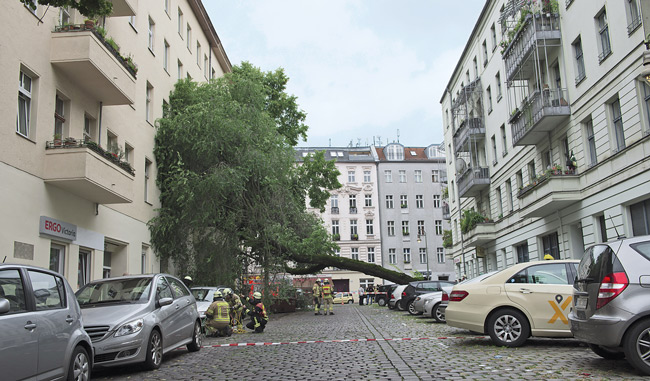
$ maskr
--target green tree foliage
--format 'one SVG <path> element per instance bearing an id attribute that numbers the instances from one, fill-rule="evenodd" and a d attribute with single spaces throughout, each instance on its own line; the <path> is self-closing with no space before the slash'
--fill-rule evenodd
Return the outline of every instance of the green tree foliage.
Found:
<path id="1" fill-rule="evenodd" d="M 450 230 L 444 230 L 443 233 L 443 247 L 446 248 L 451 248 L 453 245 L 453 240 L 452 231 Z"/>
<path id="2" fill-rule="evenodd" d="M 92 17 L 107 16 L 111 14 L 113 7 L 112 1 L 106 0 L 19 0 L 23 3 L 33 9 L 36 9 L 36 3 L 43 5 L 47 5 L 55 7 L 70 7 L 78 10 L 82 14 L 88 17 Z"/>
<path id="3" fill-rule="evenodd" d="M 378 266 L 333 256 L 336 246 L 318 218 L 305 210 L 307 195 L 313 208 L 323 208 L 329 196 L 328 190 L 340 188 L 334 164 L 325 160 L 323 152 L 307 157 L 301 165 L 296 164 L 293 145 L 306 136 L 305 113 L 297 109 L 296 98 L 285 93 L 287 78 L 281 69 L 265 73 L 248 63 L 242 63 L 223 77 L 209 83 L 199 84 L 187 80 L 178 82 L 170 96 L 168 105 L 158 123 L 154 152 L 157 163 L 157 183 L 161 191 L 161 208 L 158 216 L 149 222 L 153 247 L 163 260 L 172 261 L 180 272 L 192 275 L 196 282 L 212 284 L 221 283 L 233 284 L 253 261 L 262 266 L 264 279 L 267 285 L 269 272 L 313 273 L 330 266 L 357 270 L 389 279 L 401 279 L 403 275 Z"/>

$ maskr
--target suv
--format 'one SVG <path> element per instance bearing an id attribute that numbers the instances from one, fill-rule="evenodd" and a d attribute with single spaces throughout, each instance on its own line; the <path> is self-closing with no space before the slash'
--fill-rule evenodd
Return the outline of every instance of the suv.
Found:
<path id="1" fill-rule="evenodd" d="M 2 330 L 0 337 L 0 368 L 2 372 L 2 379 L 84 379 L 90 379 L 93 352 L 90 338 L 83 328 L 80 307 L 68 282 L 58 273 L 33 266 L 0 264 L 0 326 Z"/>
<path id="2" fill-rule="evenodd" d="M 387 285 L 381 285 L 377 287 L 377 292 L 375 298 L 375 302 L 380 306 L 385 306 L 387 305 L 393 290 L 399 285 L 396 284 L 391 284 Z"/>
<path id="3" fill-rule="evenodd" d="M 412 315 L 416 315 L 420 313 L 415 310 L 413 303 L 415 302 L 415 298 L 419 295 L 443 290 L 442 287 L 451 286 L 453 287 L 454 283 L 447 281 L 439 281 L 417 281 L 409 283 L 402 293 L 399 309 L 402 310 L 407 310 Z"/>
<path id="4" fill-rule="evenodd" d="M 650 375 L 650 295 L 648 291 L 650 284 L 650 235 L 594 245 L 587 248 L 579 265 L 574 287 L 573 310 L 568 316 L 574 337 L 586 342 L 595 353 L 607 359 L 619 359 L 624 357 L 637 369 L 646 375 Z"/>

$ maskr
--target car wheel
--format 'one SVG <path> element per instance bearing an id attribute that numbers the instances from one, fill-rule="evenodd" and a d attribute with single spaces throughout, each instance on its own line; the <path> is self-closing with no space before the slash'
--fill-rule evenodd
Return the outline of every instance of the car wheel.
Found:
<path id="1" fill-rule="evenodd" d="M 145 363 L 145 367 L 150 370 L 158 369 L 162 363 L 163 349 L 162 342 L 162 338 L 160 332 L 154 329 L 151 333 L 148 341 L 146 358 Z"/>
<path id="2" fill-rule="evenodd" d="M 402 301 L 400 300 L 396 302 L 396 309 L 399 311 L 404 311 L 405 309 L 402 304 Z"/>
<path id="3" fill-rule="evenodd" d="M 594 344 L 588 344 L 591 350 L 596 354 L 606 359 L 615 360 L 621 359 L 625 358 L 625 353 L 620 351 L 612 350 L 602 346 Z"/>
<path id="4" fill-rule="evenodd" d="M 87 350 L 83 346 L 79 345 L 75 349 L 71 357 L 70 365 L 69 366 L 67 380 L 72 381 L 83 381 L 90 380 L 91 369 Z"/>
<path id="5" fill-rule="evenodd" d="M 194 331 L 191 343 L 187 344 L 187 348 L 189 352 L 195 352 L 200 350 L 201 349 L 202 341 L 202 337 L 201 326 L 200 322 L 196 321 L 194 327 Z"/>
<path id="6" fill-rule="evenodd" d="M 530 334 L 530 326 L 525 316 L 518 311 L 511 309 L 503 309 L 496 312 L 488 319 L 487 330 L 493 342 L 499 346 L 517 347 L 524 344 Z"/>
<path id="7" fill-rule="evenodd" d="M 393 304 L 392 307 L 390 303 L 388 303 L 388 308 L 392 310 L 396 308 L 396 304 Z"/>
<path id="8" fill-rule="evenodd" d="M 386 305 L 386 300 L 384 298 L 380 298 L 380 300 L 379 298 L 377 302 L 378 304 L 378 305 L 382 307 Z"/>
<path id="9" fill-rule="evenodd" d="M 353 302 L 353 300 L 348 300 L 347 304 L 352 304 Z"/>
<path id="10" fill-rule="evenodd" d="M 628 362 L 645 375 L 650 375 L 650 320 L 644 320 L 633 325 L 626 334 L 623 343 L 624 352 Z"/>
<path id="11" fill-rule="evenodd" d="M 409 314 L 413 315 L 417 315 L 419 314 L 418 311 L 415 310 L 414 301 L 415 300 L 410 300 L 407 305 L 407 309 L 409 313 Z"/>
<path id="12" fill-rule="evenodd" d="M 434 318 L 436 322 L 441 323 L 445 323 L 446 321 L 445 315 L 439 308 L 441 303 L 437 303 L 432 309 L 432 317 Z"/>

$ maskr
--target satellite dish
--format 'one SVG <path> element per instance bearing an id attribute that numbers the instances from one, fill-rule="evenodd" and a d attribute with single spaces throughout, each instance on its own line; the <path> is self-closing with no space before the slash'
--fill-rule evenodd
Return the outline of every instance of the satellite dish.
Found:
<path id="1" fill-rule="evenodd" d="M 463 173 L 466 171 L 467 167 L 467 165 L 463 158 L 457 158 L 455 164 L 457 173 Z"/>

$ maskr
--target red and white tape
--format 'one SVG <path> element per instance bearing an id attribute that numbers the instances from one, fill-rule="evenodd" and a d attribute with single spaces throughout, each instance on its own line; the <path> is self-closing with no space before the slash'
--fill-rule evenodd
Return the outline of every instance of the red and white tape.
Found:
<path id="1" fill-rule="evenodd" d="M 375 339 L 353 339 L 331 340 L 311 340 L 303 341 L 281 342 L 267 342 L 245 343 L 218 344 L 209 346 L 207 347 L 235 347 L 258 346 L 288 345 L 293 344 L 302 344 L 325 343 L 335 343 L 358 342 L 367 342 L 390 341 L 406 341 L 429 340 L 467 339 L 487 339 L 487 336 L 466 336 L 462 337 L 431 337 L 409 338 L 397 338 Z"/>

